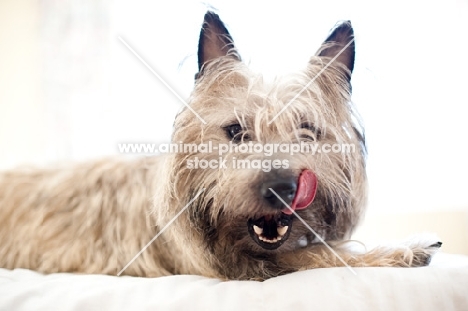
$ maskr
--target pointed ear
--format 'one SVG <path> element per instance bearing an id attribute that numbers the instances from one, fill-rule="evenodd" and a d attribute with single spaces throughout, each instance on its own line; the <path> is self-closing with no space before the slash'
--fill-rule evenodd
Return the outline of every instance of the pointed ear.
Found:
<path id="1" fill-rule="evenodd" d="M 344 65 L 349 69 L 349 73 L 346 73 L 349 80 L 350 78 L 349 74 L 352 73 L 354 67 L 355 53 L 354 32 L 350 21 L 345 21 L 334 28 L 332 32 L 324 42 L 321 47 L 317 53 L 318 56 L 323 56 L 333 58 Z"/>
<path id="2" fill-rule="evenodd" d="M 204 64 L 212 60 L 223 56 L 230 55 L 235 59 L 240 60 L 240 57 L 235 49 L 234 43 L 232 38 L 222 21 L 220 19 L 218 15 L 209 11 L 204 15 L 204 22 L 200 34 L 198 49 L 198 64 L 199 72 L 201 70 Z M 197 75 L 200 75 L 200 72 Z"/>

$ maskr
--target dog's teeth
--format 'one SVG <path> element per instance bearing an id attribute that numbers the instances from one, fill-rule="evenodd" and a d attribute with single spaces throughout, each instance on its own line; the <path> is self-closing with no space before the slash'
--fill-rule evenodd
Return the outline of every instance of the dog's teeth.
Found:
<path id="1" fill-rule="evenodd" d="M 260 236 L 263 232 L 263 228 L 257 227 L 259 226 L 254 225 L 253 228 L 256 234 Z"/>
<path id="2" fill-rule="evenodd" d="M 277 232 L 280 237 L 284 235 L 285 235 L 285 234 L 287 231 L 288 230 L 288 226 L 282 226 L 284 227 L 279 227 L 277 228 Z"/>
<path id="3" fill-rule="evenodd" d="M 271 244 L 278 242 L 278 239 L 277 238 L 269 239 L 266 238 L 262 236 L 260 236 L 259 239 L 264 242 L 269 243 L 273 243 Z"/>
<path id="4" fill-rule="evenodd" d="M 275 243 L 281 240 L 281 237 L 273 238 L 274 239 L 269 239 L 263 236 L 259 236 L 259 239 L 264 242 L 273 244 L 274 243 Z"/>

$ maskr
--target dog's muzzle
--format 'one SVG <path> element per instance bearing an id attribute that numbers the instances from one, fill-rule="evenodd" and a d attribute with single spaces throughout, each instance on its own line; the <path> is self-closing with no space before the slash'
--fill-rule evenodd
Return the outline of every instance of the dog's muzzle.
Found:
<path id="1" fill-rule="evenodd" d="M 261 194 L 268 204 L 270 208 L 277 211 L 273 213 L 267 213 L 259 218 L 249 219 L 247 224 L 249 234 L 256 243 L 263 248 L 269 250 L 274 250 L 281 246 L 288 238 L 292 228 L 293 211 L 300 210 L 307 208 L 314 200 L 317 188 L 317 179 L 314 173 L 309 170 L 303 170 L 299 177 L 297 183 L 294 180 L 282 178 L 276 178 L 275 180 L 265 182 L 260 189 Z"/>

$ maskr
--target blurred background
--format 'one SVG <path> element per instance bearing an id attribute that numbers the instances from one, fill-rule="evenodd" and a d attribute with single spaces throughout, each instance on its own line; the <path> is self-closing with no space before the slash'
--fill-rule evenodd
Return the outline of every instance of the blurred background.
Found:
<path id="1" fill-rule="evenodd" d="M 468 2 L 464 0 L 428 1 L 290 1 L 284 2 L 212 1 L 208 4 L 194 1 L 178 1 L 44 0 L 0 0 L 0 170 L 27 165 L 50 165 L 54 163 L 82 161 L 118 154 L 117 144 L 125 142 L 169 142 L 173 120 L 182 105 L 122 43 L 119 37 L 124 40 L 184 99 L 190 94 L 196 69 L 196 53 L 199 31 L 204 12 L 209 8 L 216 9 L 232 34 L 244 60 L 255 70 L 272 76 L 302 69 L 338 20 L 351 20 L 355 29 L 357 52 L 353 84 L 353 99 L 364 119 L 369 147 L 368 170 L 370 187 L 368 213 L 355 238 L 371 243 L 402 238 L 421 232 L 435 232 L 444 240 L 443 251 L 468 254 L 468 161 L 467 122 L 468 102 L 466 94 L 468 83 Z"/>

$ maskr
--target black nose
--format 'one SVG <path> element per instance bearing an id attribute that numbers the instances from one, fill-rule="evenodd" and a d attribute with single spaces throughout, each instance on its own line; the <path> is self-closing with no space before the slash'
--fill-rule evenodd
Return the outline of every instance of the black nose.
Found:
<path id="1" fill-rule="evenodd" d="M 290 179 L 274 179 L 276 180 L 264 182 L 261 187 L 261 194 L 271 207 L 277 209 L 282 209 L 287 208 L 284 204 L 275 194 L 276 193 L 283 201 L 289 205 L 291 205 L 296 193 L 297 185 L 295 181 Z M 273 193 L 270 189 L 271 188 L 275 193 Z"/>

